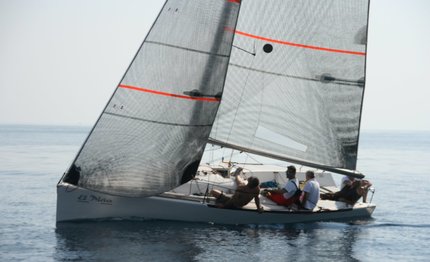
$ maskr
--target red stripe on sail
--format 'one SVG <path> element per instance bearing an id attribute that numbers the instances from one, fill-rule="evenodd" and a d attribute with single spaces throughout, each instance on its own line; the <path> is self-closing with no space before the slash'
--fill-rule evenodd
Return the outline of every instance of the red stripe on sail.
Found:
<path id="1" fill-rule="evenodd" d="M 241 2 L 241 0 L 228 0 L 228 2 L 235 3 L 236 3 L 240 4 Z"/>
<path id="2" fill-rule="evenodd" d="M 159 95 L 171 97 L 179 98 L 183 99 L 194 100 L 210 102 L 218 102 L 221 100 L 218 98 L 200 97 L 196 97 L 181 95 L 164 92 L 154 90 L 138 87 L 126 85 L 119 85 L 120 88 L 128 89 L 137 91 L 149 93 Z"/>
<path id="3" fill-rule="evenodd" d="M 302 48 L 317 50 L 322 51 L 339 53 L 355 55 L 363 56 L 367 53 L 361 52 L 345 50 L 336 49 L 321 47 L 309 45 L 300 44 L 296 43 L 278 40 L 255 35 L 240 31 L 236 30 L 234 32 L 237 34 L 248 37 L 260 40 L 279 44 L 292 46 Z M 233 31 L 231 28 L 226 28 L 227 31 Z"/>

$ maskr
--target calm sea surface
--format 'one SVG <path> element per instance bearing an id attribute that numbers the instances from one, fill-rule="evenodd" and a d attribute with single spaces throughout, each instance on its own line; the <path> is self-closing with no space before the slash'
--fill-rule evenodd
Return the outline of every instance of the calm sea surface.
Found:
<path id="1" fill-rule="evenodd" d="M 86 136 L 89 127 L 0 126 L 0 261 L 395 261 L 430 261 L 430 210 L 428 203 L 430 195 L 430 132 L 364 132 L 360 138 L 358 169 L 367 175 L 377 189 L 372 202 L 378 204 L 372 219 L 363 221 L 327 222 L 286 225 L 259 225 L 231 226 L 159 221 L 118 221 L 66 223 L 56 227 L 55 222 L 56 194 L 56 184 L 65 170 L 70 164 Z"/>

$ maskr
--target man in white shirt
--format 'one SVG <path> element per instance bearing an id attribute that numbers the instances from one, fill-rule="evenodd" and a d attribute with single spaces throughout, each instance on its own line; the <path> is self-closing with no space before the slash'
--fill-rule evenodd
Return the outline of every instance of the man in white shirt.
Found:
<path id="1" fill-rule="evenodd" d="M 296 179 L 296 168 L 293 166 L 288 166 L 287 168 L 286 175 L 289 180 L 288 181 L 283 188 L 279 189 L 273 189 L 265 190 L 262 194 L 271 200 L 279 205 L 286 206 L 290 206 L 299 200 L 300 192 L 297 192 L 298 186 Z"/>
<path id="2" fill-rule="evenodd" d="M 306 183 L 303 190 L 303 198 L 301 202 L 304 208 L 309 210 L 313 210 L 317 204 L 319 200 L 320 194 L 320 187 L 319 183 L 315 180 L 315 176 L 313 171 L 307 171 L 306 174 Z"/>

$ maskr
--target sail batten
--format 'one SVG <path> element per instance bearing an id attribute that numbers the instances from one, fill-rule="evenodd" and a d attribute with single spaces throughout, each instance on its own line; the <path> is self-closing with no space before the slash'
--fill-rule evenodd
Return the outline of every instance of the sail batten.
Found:
<path id="1" fill-rule="evenodd" d="M 278 44 L 291 46 L 295 47 L 308 49 L 322 51 L 338 53 L 353 55 L 358 55 L 363 56 L 367 54 L 365 52 L 361 52 L 349 50 L 344 50 L 338 49 L 319 46 L 302 44 L 300 43 L 295 43 L 283 40 L 273 39 L 267 37 L 255 35 L 247 32 L 244 32 L 236 30 L 235 33 L 244 36 L 256 39 L 263 41 L 270 42 Z"/>
<path id="2" fill-rule="evenodd" d="M 145 88 L 127 85 L 119 85 L 119 88 L 123 88 L 132 90 L 144 92 L 153 94 L 171 97 L 186 99 L 192 100 L 196 100 L 210 102 L 218 102 L 221 100 L 217 98 L 203 97 L 199 97 L 183 95 L 176 94 L 159 91 Z"/>
<path id="3" fill-rule="evenodd" d="M 180 126 L 199 127 L 210 127 L 213 125 L 211 124 L 205 124 L 195 125 L 176 123 L 172 123 L 166 122 L 156 121 L 140 118 L 123 115 L 118 114 L 114 113 L 106 112 L 103 114 L 107 114 L 112 116 L 116 116 L 122 118 L 126 118 L 145 122 L 149 122 L 162 125 L 176 126 Z"/>
<path id="4" fill-rule="evenodd" d="M 323 81 L 319 78 L 315 77 L 316 78 L 309 78 L 301 76 L 295 75 L 289 75 L 280 73 L 261 70 L 254 68 L 244 66 L 230 63 L 230 66 L 234 66 L 235 67 L 240 68 L 251 71 L 269 75 L 299 79 L 308 81 L 321 82 Z M 357 80 L 352 80 L 336 78 L 331 81 L 334 84 L 341 85 L 354 86 L 361 87 L 364 85 Z"/>
<path id="5" fill-rule="evenodd" d="M 153 41 L 148 41 L 144 43 L 151 44 L 153 44 L 165 46 L 175 48 L 184 50 L 192 52 L 200 53 L 203 54 L 216 56 L 228 58 L 229 56 L 229 55 L 214 53 L 209 52 L 201 50 L 194 49 L 181 46 L 168 44 L 166 43 L 157 42 Z"/>

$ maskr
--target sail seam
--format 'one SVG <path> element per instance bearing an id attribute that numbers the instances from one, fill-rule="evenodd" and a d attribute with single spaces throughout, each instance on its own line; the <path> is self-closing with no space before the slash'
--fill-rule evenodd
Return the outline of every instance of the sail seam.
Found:
<path id="1" fill-rule="evenodd" d="M 210 102 L 219 102 L 220 100 L 219 98 L 203 97 L 197 97 L 181 95 L 170 93 L 153 90 L 144 88 L 121 84 L 117 87 L 125 89 L 129 89 L 137 91 L 149 93 L 159 95 L 171 97 L 179 98 L 183 99 L 194 100 Z"/>
<path id="2" fill-rule="evenodd" d="M 273 39 L 252 34 L 236 30 L 235 29 L 235 33 L 243 36 L 269 42 L 285 45 L 302 48 L 315 50 L 322 51 L 347 54 L 353 55 L 364 56 L 367 54 L 365 52 L 361 52 L 355 51 L 336 49 L 323 47 L 308 45 L 279 40 Z"/>
<path id="3" fill-rule="evenodd" d="M 204 54 L 212 56 L 222 57 L 226 58 L 230 57 L 228 55 L 218 54 L 205 51 L 189 48 L 184 47 L 175 45 L 173 45 L 165 43 L 158 42 L 152 41 L 146 41 L 145 43 L 160 45 L 174 48 L 179 49 L 180 49 L 192 52 Z"/>
<path id="4" fill-rule="evenodd" d="M 179 126 L 198 127 L 207 127 L 211 126 L 210 124 L 198 125 L 183 124 L 173 123 L 158 121 L 150 120 L 136 117 L 123 115 L 115 113 L 108 112 L 104 112 L 104 114 L 106 114 L 119 117 L 131 119 L 141 121 L 154 123 L 159 124 L 174 126 Z"/>
<path id="5" fill-rule="evenodd" d="M 257 72 L 268 74 L 276 76 L 279 76 L 291 78 L 305 80 L 317 82 L 321 82 L 321 80 L 320 79 L 301 77 L 302 76 L 297 76 L 284 74 L 273 72 L 262 70 L 252 68 L 231 63 L 229 65 L 239 68 L 252 71 Z M 358 83 L 356 82 L 358 81 L 342 79 L 339 79 L 329 82 L 341 85 L 354 86 L 362 87 L 362 84 Z"/>

